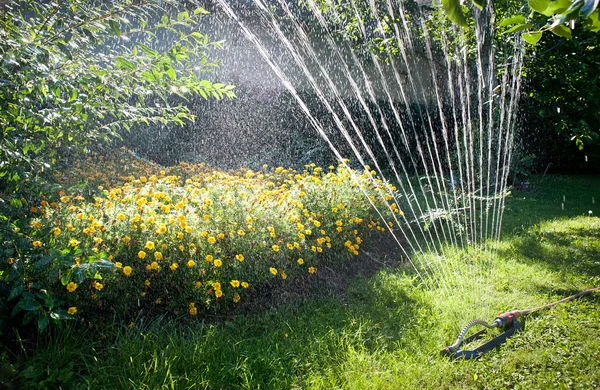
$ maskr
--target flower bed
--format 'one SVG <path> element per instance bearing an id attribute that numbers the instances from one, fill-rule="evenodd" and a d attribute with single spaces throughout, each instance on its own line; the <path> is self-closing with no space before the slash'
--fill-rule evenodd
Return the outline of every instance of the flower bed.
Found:
<path id="1" fill-rule="evenodd" d="M 39 282 L 67 308 L 69 316 L 80 316 L 106 310 L 134 313 L 140 311 L 186 313 L 193 316 L 211 307 L 226 308 L 241 301 L 253 286 L 317 273 L 325 262 L 356 256 L 371 231 L 385 230 L 367 197 L 380 206 L 393 187 L 375 179 L 372 172 L 355 172 L 341 166 L 324 169 L 311 165 L 301 172 L 280 167 L 270 168 L 265 165 L 261 171 L 242 170 L 227 172 L 209 168 L 201 164 L 183 164 L 169 169 L 134 159 L 129 163 L 122 153 L 111 157 L 96 157 L 71 169 L 72 176 L 60 174 L 67 181 L 84 177 L 105 183 L 91 199 L 65 189 L 60 192 L 55 202 L 42 202 L 34 207 L 36 218 L 32 218 L 29 235 L 33 254 L 31 259 L 12 259 L 11 262 L 30 262 L 28 287 Z M 119 164 L 135 168 L 138 173 L 118 180 L 112 170 Z"/>

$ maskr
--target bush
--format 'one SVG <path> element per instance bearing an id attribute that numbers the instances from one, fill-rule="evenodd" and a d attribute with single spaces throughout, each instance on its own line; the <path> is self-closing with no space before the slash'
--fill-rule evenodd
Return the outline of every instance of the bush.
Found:
<path id="1" fill-rule="evenodd" d="M 358 173 L 341 166 L 324 169 L 309 164 L 304 171 L 265 167 L 257 172 L 246 169 L 228 172 L 211 169 L 203 164 L 182 164 L 168 169 L 138 161 L 139 173 L 112 187 L 98 186 L 99 192 L 88 199 L 82 195 L 61 189 L 54 201 L 43 201 L 29 210 L 34 214 L 28 225 L 20 231 L 27 240 L 19 243 L 29 252 L 29 257 L 13 256 L 3 266 L 2 273 L 11 272 L 15 275 L 9 300 L 21 296 L 12 313 L 26 312 L 26 320 L 38 318 L 44 328 L 51 319 L 84 317 L 91 322 L 99 311 L 129 316 L 144 313 L 186 313 L 193 316 L 209 309 L 225 310 L 243 299 L 250 288 L 267 283 L 282 283 L 289 278 L 309 276 L 316 273 L 321 265 L 342 253 L 355 257 L 371 230 L 386 230 L 376 218 L 367 198 L 381 206 L 395 188 L 378 180 L 372 180 L 371 172 Z M 126 157 L 121 155 L 112 159 L 95 157 L 72 170 L 80 175 L 103 178 L 115 174 L 109 170 L 116 162 L 123 163 Z"/>

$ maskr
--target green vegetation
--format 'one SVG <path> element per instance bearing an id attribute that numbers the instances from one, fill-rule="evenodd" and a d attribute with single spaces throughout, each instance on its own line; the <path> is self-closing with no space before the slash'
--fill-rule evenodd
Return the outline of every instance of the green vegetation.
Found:
<path id="1" fill-rule="evenodd" d="M 199 77 L 201 73 L 210 72 L 218 63 L 210 57 L 213 50 L 222 46 L 223 42 L 210 41 L 208 36 L 197 31 L 197 24 L 208 12 L 202 8 L 176 13 L 175 2 L 136 1 L 122 0 L 108 2 L 78 1 L 43 2 L 20 0 L 0 10 L 0 185 L 18 188 L 22 179 L 48 169 L 59 157 L 63 158 L 92 146 L 97 147 L 118 137 L 137 125 L 181 124 L 195 119 L 184 102 L 188 94 L 198 94 L 206 98 L 234 97 L 233 86 L 213 82 Z M 167 45 L 157 45 L 157 36 L 162 36 Z M 180 96 L 179 102 L 172 96 Z"/>
<path id="2" fill-rule="evenodd" d="M 4 355 L 4 382 L 23 388 L 228 388 L 374 388 L 598 388 L 600 298 L 597 294 L 526 317 L 526 330 L 477 362 L 453 362 L 439 356 L 439 349 L 453 342 L 458 330 L 476 315 L 491 320 L 497 312 L 537 306 L 600 284 L 600 218 L 587 215 L 597 211 L 592 200 L 600 191 L 600 181 L 596 178 L 547 176 L 533 180 L 531 192 L 514 193 L 507 203 L 505 232 L 501 241 L 488 251 L 479 253 L 494 264 L 476 286 L 466 268 L 459 269 L 455 281 L 459 287 L 452 294 L 436 289 L 424 290 L 407 265 L 388 262 L 395 252 L 372 249 L 378 260 L 389 264 L 374 272 L 365 269 L 341 288 L 328 286 L 323 277 L 316 289 L 307 283 L 295 294 L 302 297 L 279 305 L 285 295 L 277 296 L 271 303 L 222 318 L 208 317 L 202 322 L 185 323 L 167 319 L 148 320 L 141 317 L 130 325 L 117 322 L 100 331 L 73 322 L 62 331 L 54 330 L 41 337 L 33 346 L 25 336 Z M 477 253 L 454 250 L 451 260 L 467 260 Z M 467 302 L 484 302 L 486 307 L 476 308 Z"/>

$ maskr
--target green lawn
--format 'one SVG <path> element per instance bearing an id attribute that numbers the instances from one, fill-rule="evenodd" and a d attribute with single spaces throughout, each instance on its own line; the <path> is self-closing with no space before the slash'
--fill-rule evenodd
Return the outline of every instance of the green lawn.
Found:
<path id="1" fill-rule="evenodd" d="M 85 324 L 73 324 L 61 331 L 55 330 L 38 340 L 37 348 L 24 344 L 24 350 L 11 367 L 5 362 L 0 373 L 8 387 L 44 389 L 67 388 L 120 388 L 143 389 L 169 388 L 318 389 L 525 388 L 529 389 L 574 388 L 594 389 L 600 387 L 600 293 L 526 317 L 526 330 L 511 339 L 500 349 L 491 352 L 478 361 L 451 361 L 439 355 L 440 349 L 453 342 L 459 330 L 476 315 L 490 321 L 497 312 L 541 305 L 600 284 L 600 210 L 592 200 L 595 196 L 600 202 L 600 177 L 547 177 L 534 179 L 529 192 L 514 192 L 507 201 L 502 241 L 484 251 L 448 249 L 443 263 L 455 265 L 456 273 L 438 288 L 425 289 L 410 267 L 390 261 L 394 253 L 384 253 L 374 248 L 371 252 L 388 262 L 376 271 L 368 267 L 349 278 L 337 278 L 334 286 L 321 278 L 322 287 L 310 285 L 306 293 L 295 291 L 291 300 L 289 292 L 274 291 L 270 300 L 242 310 L 236 315 L 226 318 L 206 318 L 204 322 L 184 323 L 177 319 L 139 320 L 132 326 L 115 324 L 101 331 L 86 328 Z M 464 266 L 460 264 L 485 265 L 485 269 Z M 479 255 L 479 262 L 470 261 Z"/>

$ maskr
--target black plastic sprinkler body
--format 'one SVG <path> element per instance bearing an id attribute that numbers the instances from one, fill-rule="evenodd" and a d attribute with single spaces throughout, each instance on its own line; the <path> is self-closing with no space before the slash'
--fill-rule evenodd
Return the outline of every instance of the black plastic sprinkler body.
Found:
<path id="1" fill-rule="evenodd" d="M 484 353 L 488 352 L 506 342 L 512 336 L 516 333 L 524 329 L 523 325 L 516 318 L 534 312 L 552 307 L 560 303 L 576 299 L 582 296 L 590 294 L 596 291 L 600 291 L 600 287 L 596 287 L 570 296 L 549 304 L 535 308 L 523 310 L 517 310 L 500 314 L 496 318 L 491 324 L 479 319 L 472 321 L 462 329 L 455 343 L 445 348 L 441 351 L 442 355 L 448 356 L 452 358 L 475 359 L 481 357 Z M 478 347 L 472 350 L 461 350 L 460 348 L 463 343 L 468 343 L 472 341 L 480 339 L 487 331 L 487 329 L 500 328 L 502 333 Z M 466 338 L 465 336 L 469 329 L 476 325 L 481 325 L 487 328 L 479 331 Z"/>

